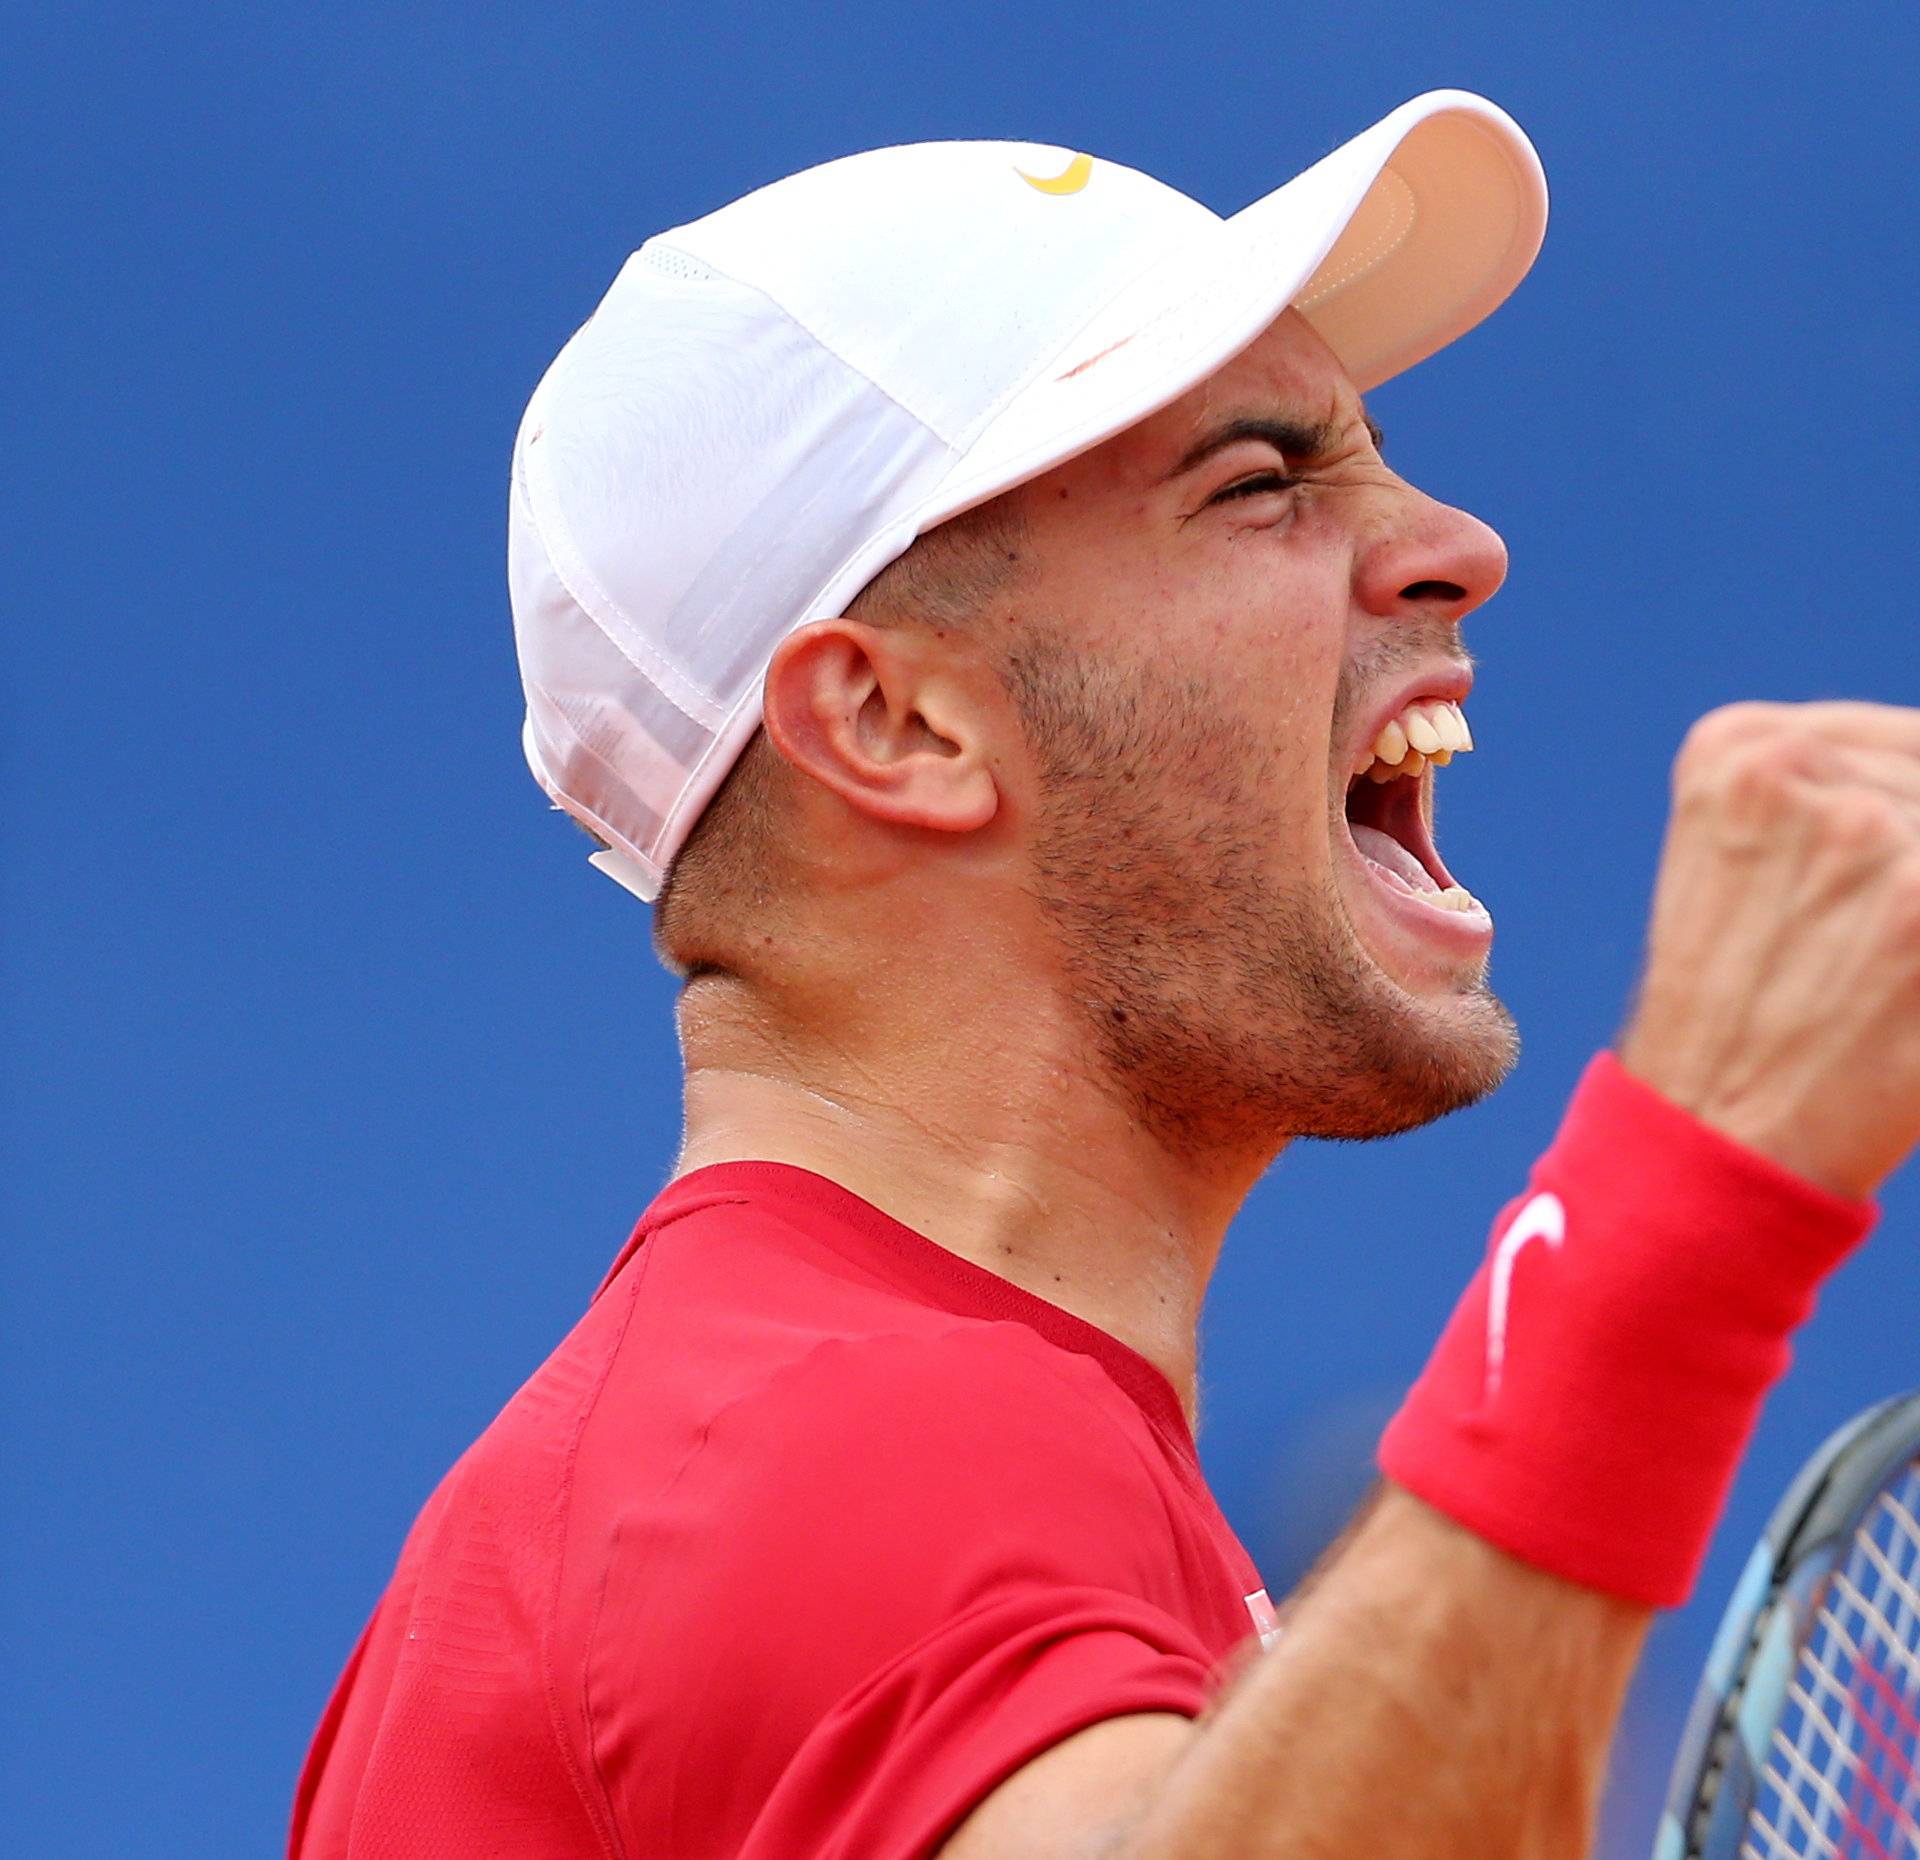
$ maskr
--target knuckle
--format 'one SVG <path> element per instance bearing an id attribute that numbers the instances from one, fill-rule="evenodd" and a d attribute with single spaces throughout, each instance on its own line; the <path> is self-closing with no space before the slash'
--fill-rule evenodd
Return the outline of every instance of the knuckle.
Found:
<path id="1" fill-rule="evenodd" d="M 1749 737 L 1723 753 L 1717 786 L 1730 806 L 1744 815 L 1774 818 L 1786 808 L 1799 771 L 1799 760 L 1778 736 L 1770 734 Z"/>
<path id="2" fill-rule="evenodd" d="M 1682 774 L 1704 772 L 1718 766 L 1731 755 L 1772 729 L 1771 707 L 1749 701 L 1723 706 L 1702 715 L 1688 730 L 1679 751 L 1676 766 Z"/>
<path id="3" fill-rule="evenodd" d="M 1740 700 L 1719 706 L 1703 715 L 1695 725 L 1695 731 L 1708 739 L 1741 742 L 1775 728 L 1783 716 L 1790 714 L 1788 707 L 1757 700 Z"/>
<path id="4" fill-rule="evenodd" d="M 1822 840 L 1840 850 L 1866 856 L 1891 855 L 1908 837 L 1904 815 L 1898 804 L 1886 794 L 1862 787 L 1838 791 L 1824 798 L 1820 805 Z"/>
<path id="5" fill-rule="evenodd" d="M 1690 730 L 1675 763 L 1675 799 L 1683 805 L 1707 809 L 1751 825 L 1774 823 L 1803 809 L 1812 793 L 1843 775 L 1844 761 L 1811 707 L 1747 702 L 1725 706 L 1702 717 Z"/>

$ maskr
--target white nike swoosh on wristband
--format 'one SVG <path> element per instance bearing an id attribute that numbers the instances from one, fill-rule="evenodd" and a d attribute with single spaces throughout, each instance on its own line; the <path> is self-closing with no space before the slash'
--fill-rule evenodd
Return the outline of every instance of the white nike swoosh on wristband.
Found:
<path id="1" fill-rule="evenodd" d="M 1557 1249 L 1564 1240 L 1567 1215 L 1558 1195 L 1545 1191 L 1532 1197 L 1522 1208 L 1495 1248 L 1492 1263 L 1486 1334 L 1486 1368 L 1482 1404 L 1491 1402 L 1500 1389 L 1504 1367 L 1512 1274 L 1518 1255 L 1533 1241 L 1540 1240 Z"/>

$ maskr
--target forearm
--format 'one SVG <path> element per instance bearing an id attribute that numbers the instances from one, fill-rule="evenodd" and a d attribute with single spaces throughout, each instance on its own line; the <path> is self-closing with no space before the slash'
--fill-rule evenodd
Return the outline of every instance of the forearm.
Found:
<path id="1" fill-rule="evenodd" d="M 1284 1634 L 1202 1724 L 1124 1849 L 1125 1859 L 1348 1860 L 1571 1860 L 1587 1851 L 1613 1727 L 1653 1613 L 1523 1565 L 1391 1485 L 1286 1619 Z"/>

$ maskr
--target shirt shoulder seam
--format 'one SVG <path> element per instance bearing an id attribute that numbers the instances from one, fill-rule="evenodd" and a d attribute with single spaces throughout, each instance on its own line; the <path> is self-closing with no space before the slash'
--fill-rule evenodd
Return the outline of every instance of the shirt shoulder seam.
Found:
<path id="1" fill-rule="evenodd" d="M 607 1780 L 600 1763 L 587 1676 L 591 1664 L 584 1662 L 579 1676 L 580 1704 L 586 1731 L 585 1766 L 575 1750 L 561 1703 L 561 1683 L 554 1664 L 553 1648 L 571 1543 L 575 1473 L 581 1442 L 620 1355 L 653 1255 L 643 1245 L 640 1258 L 631 1262 L 633 1279 L 613 1338 L 591 1393 L 582 1404 L 568 1442 L 560 1493 L 561 1536 L 543 1623 L 541 1666 L 550 1726 L 571 1780 L 595 1827 L 603 1852 L 613 1860 L 627 1860 Z"/>

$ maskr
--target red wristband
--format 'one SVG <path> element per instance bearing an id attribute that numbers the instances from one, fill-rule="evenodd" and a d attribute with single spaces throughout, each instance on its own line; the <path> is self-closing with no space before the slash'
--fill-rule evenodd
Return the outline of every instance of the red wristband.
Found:
<path id="1" fill-rule="evenodd" d="M 1588 1067 L 1553 1144 L 1534 1167 L 1529 1193 L 1502 1210 L 1486 1260 L 1381 1444 L 1380 1465 L 1389 1478 L 1514 1556 L 1585 1585 L 1650 1605 L 1675 1606 L 1686 1600 L 1766 1391 L 1788 1365 L 1790 1334 L 1810 1312 L 1819 1283 L 1869 1232 L 1876 1209 L 1826 1192 L 1691 1117 L 1602 1053 Z"/>

